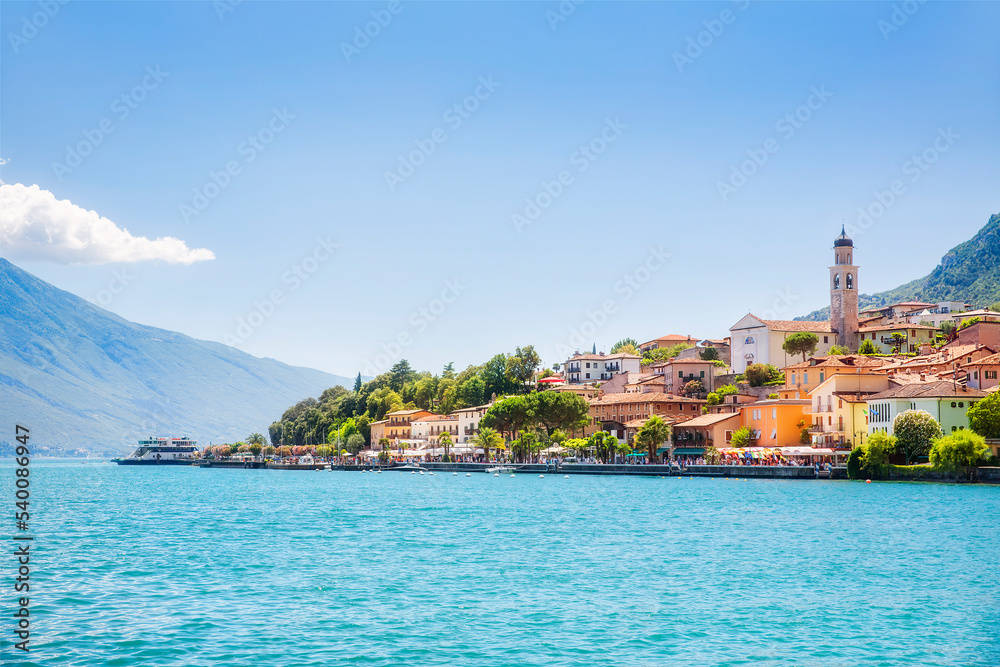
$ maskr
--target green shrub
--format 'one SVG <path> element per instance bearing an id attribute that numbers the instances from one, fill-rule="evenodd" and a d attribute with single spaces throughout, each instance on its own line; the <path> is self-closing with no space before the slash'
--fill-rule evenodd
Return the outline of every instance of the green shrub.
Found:
<path id="1" fill-rule="evenodd" d="M 988 455 L 989 449 L 983 437 L 970 431 L 962 430 L 935 440 L 931 448 L 929 456 L 931 464 L 935 469 L 953 471 L 976 465 Z"/>
<path id="2" fill-rule="evenodd" d="M 864 445 L 851 451 L 847 461 L 847 473 L 849 479 L 863 479 L 862 466 L 862 461 L 865 451 Z"/>

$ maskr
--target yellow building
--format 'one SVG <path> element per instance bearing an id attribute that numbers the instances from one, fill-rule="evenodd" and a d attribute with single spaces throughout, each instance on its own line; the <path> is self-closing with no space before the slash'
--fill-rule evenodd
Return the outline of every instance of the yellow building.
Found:
<path id="1" fill-rule="evenodd" d="M 811 403 L 810 414 L 807 420 L 811 425 L 810 432 L 812 443 L 825 446 L 839 445 L 854 448 L 863 443 L 868 434 L 867 397 L 890 388 L 891 380 L 888 375 L 858 368 L 854 373 L 837 373 L 820 383 L 808 393 Z"/>
<path id="2" fill-rule="evenodd" d="M 880 353 L 889 354 L 895 351 L 897 346 L 897 339 L 893 337 L 895 333 L 901 336 L 900 352 L 918 353 L 922 344 L 934 344 L 936 336 L 937 328 L 933 326 L 903 323 L 895 324 L 862 327 L 859 331 L 859 346 L 866 340 L 873 342 Z"/>

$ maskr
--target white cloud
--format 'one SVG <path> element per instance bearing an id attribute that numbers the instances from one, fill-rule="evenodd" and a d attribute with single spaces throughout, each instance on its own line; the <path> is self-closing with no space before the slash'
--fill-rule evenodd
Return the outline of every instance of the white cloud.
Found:
<path id="1" fill-rule="evenodd" d="M 215 258 L 214 252 L 204 248 L 190 249 L 183 240 L 172 237 L 163 237 L 152 240 L 145 237 L 137 237 L 94 211 L 88 211 L 65 200 L 58 200 L 51 192 L 41 189 L 36 185 L 0 184 L 0 253 L 11 258 L 52 261 L 57 263 L 84 264 L 128 263 L 152 260 L 186 264 Z"/>

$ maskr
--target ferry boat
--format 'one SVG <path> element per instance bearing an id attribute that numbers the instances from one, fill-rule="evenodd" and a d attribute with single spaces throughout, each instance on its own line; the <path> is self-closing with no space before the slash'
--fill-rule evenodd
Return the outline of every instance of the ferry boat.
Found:
<path id="1" fill-rule="evenodd" d="M 129 457 L 112 459 L 119 465 L 190 465 L 195 461 L 196 441 L 186 437 L 177 438 L 151 437 L 139 441 L 139 446 Z"/>

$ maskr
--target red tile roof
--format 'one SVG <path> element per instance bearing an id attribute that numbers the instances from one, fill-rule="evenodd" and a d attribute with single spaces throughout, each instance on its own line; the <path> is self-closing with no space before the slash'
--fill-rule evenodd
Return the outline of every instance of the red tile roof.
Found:
<path id="1" fill-rule="evenodd" d="M 829 321 L 807 321 L 765 320 L 758 317 L 769 329 L 777 331 L 788 332 L 834 333 Z"/>

